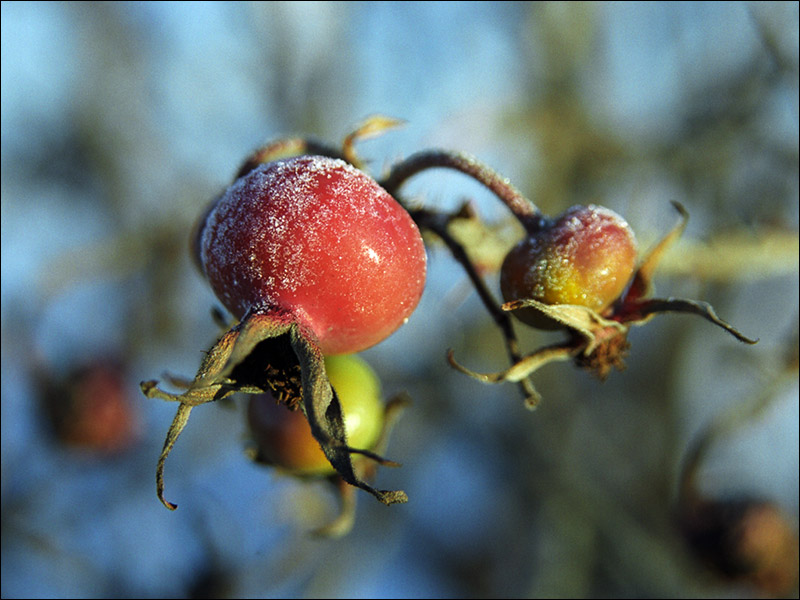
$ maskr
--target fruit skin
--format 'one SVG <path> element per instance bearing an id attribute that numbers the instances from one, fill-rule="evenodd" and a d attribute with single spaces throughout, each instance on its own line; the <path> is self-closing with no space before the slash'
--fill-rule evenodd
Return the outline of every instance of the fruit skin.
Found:
<path id="1" fill-rule="evenodd" d="M 197 244 L 202 268 L 218 298 L 239 320 L 252 310 L 263 312 L 287 311 L 314 331 L 324 354 L 346 354 L 363 350 L 383 340 L 403 324 L 415 309 L 424 288 L 426 265 L 425 248 L 416 225 L 403 207 L 366 174 L 341 160 L 318 156 L 299 156 L 258 166 L 235 182 L 207 214 Z"/>
<path id="2" fill-rule="evenodd" d="M 637 251 L 635 237 L 627 222 L 611 210 L 594 205 L 584 206 L 573 206 L 555 220 L 544 224 L 542 228 L 517 244 L 507 255 L 501 268 L 500 285 L 505 301 L 534 299 L 546 304 L 567 304 L 584 306 L 602 314 L 624 291 L 635 271 Z M 554 329 L 559 325 L 533 310 L 526 309 L 514 312 L 523 322 L 544 329 Z"/>
<path id="3" fill-rule="evenodd" d="M 277 403 L 269 393 L 251 396 L 248 407 L 248 422 L 256 443 L 258 460 L 279 467 L 297 475 L 333 475 L 335 471 L 312 434 L 307 420 L 301 411 L 292 411 Z M 384 413 L 378 377 L 364 360 L 353 354 L 325 357 L 326 372 L 342 406 L 348 446 L 360 449 L 372 449 L 383 429 Z"/>

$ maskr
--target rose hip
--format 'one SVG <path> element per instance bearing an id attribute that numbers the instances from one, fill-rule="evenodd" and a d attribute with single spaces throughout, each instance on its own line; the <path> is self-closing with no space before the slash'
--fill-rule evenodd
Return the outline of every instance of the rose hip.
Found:
<path id="1" fill-rule="evenodd" d="M 200 262 L 215 292 L 226 307 L 240 320 L 250 311 L 290 313 L 315 333 L 324 354 L 354 353 L 384 340 L 407 320 L 419 301 L 425 283 L 426 255 L 418 229 L 406 211 L 369 176 L 341 160 L 318 156 L 302 156 L 258 166 L 233 184 L 209 212 L 199 235 Z"/>
<path id="2" fill-rule="evenodd" d="M 637 252 L 634 234 L 624 219 L 609 209 L 591 205 L 573 207 L 519 243 L 509 252 L 502 265 L 500 282 L 503 296 L 506 301 L 533 299 L 546 304 L 567 304 L 584 306 L 601 314 L 621 296 L 635 272 Z M 520 310 L 515 313 L 523 322 L 542 328 L 553 328 L 556 324 L 535 311 Z"/>

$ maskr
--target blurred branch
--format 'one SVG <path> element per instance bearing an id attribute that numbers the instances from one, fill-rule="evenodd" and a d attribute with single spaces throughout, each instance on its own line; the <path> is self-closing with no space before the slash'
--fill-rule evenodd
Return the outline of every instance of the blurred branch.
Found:
<path id="1" fill-rule="evenodd" d="M 707 242 L 692 240 L 681 240 L 670 252 L 665 254 L 660 265 L 660 272 L 669 274 L 699 278 L 705 281 L 726 282 L 755 281 L 798 273 L 800 244 L 797 233 L 777 229 L 764 232 L 758 235 L 738 231 L 722 233 L 713 237 Z"/>

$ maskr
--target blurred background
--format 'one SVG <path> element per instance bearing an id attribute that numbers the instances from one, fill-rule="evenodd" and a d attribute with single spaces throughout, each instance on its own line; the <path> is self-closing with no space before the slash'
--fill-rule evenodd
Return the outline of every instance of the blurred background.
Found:
<path id="1" fill-rule="evenodd" d="M 722 575 L 692 553 L 678 525 L 677 486 L 688 448 L 712 423 L 760 402 L 762 410 L 712 445 L 698 469 L 701 493 L 714 498 L 757 498 L 776 503 L 794 535 L 798 517 L 798 3 L 213 2 L 57 3 L 2 2 L 2 597 L 681 597 L 796 596 L 796 554 L 783 587 Z M 335 145 L 365 117 L 376 112 L 407 120 L 407 126 L 358 145 L 376 177 L 392 162 L 428 147 L 470 151 L 498 170 L 550 215 L 579 203 L 600 203 L 627 217 L 644 251 L 676 223 L 670 199 L 684 203 L 692 218 L 681 242 L 667 255 L 656 279 L 657 295 L 709 300 L 722 317 L 761 342 L 750 348 L 696 316 L 666 315 L 632 331 L 628 369 L 601 383 L 566 362 L 546 367 L 533 378 L 544 399 L 536 412 L 527 411 L 516 386 L 485 386 L 449 369 L 444 358 L 448 347 L 468 367 L 487 372 L 505 367 L 502 340 L 454 259 L 431 239 L 428 283 L 421 305 L 404 328 L 363 355 L 381 375 L 386 396 L 406 390 L 415 402 L 398 423 L 387 454 L 404 466 L 379 472 L 378 486 L 407 491 L 411 502 L 387 508 L 361 492 L 355 530 L 342 540 L 318 540 L 307 534 L 338 512 L 332 488 L 279 475 L 246 459 L 243 402 L 198 408 L 166 466 L 167 497 L 181 506 L 173 514 L 155 498 L 155 465 L 176 406 L 142 397 L 138 382 L 171 373 L 191 377 L 218 332 L 209 312 L 218 303 L 189 260 L 187 235 L 208 200 L 228 184 L 245 156 L 261 144 L 287 134 L 309 134 Z M 497 291 L 496 263 L 519 235 L 504 207 L 478 185 L 459 174 L 436 171 L 417 176 L 405 189 L 407 199 L 448 211 L 470 199 L 489 228 L 483 257 L 491 290 Z M 518 327 L 525 351 L 560 338 Z"/>

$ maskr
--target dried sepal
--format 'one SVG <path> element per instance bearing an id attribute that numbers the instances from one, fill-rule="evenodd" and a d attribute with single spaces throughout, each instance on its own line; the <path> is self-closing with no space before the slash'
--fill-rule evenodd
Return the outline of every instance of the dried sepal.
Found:
<path id="1" fill-rule="evenodd" d="M 374 460 L 390 465 L 395 464 L 369 451 L 351 448 L 347 445 L 341 408 L 339 401 L 326 376 L 323 357 L 313 332 L 291 321 L 283 314 L 253 312 L 221 337 L 207 353 L 193 381 L 185 392 L 178 395 L 161 390 L 155 381 L 142 382 L 141 389 L 147 397 L 179 402 L 180 406 L 170 427 L 158 462 L 156 475 L 158 497 L 167 508 L 174 510 L 176 505 L 165 500 L 163 471 L 166 459 L 186 425 L 192 408 L 201 404 L 222 399 L 234 393 L 259 393 L 270 391 L 290 407 L 299 406 L 308 420 L 314 437 L 320 444 L 329 461 L 346 482 L 371 493 L 385 504 L 407 502 L 407 495 L 401 491 L 375 490 L 355 474 L 350 456 L 353 452 L 367 455 Z"/>
<path id="2" fill-rule="evenodd" d="M 336 486 L 340 499 L 340 511 L 336 518 L 327 524 L 312 531 L 313 536 L 326 538 L 338 538 L 348 534 L 352 530 L 355 520 L 357 500 L 354 487 L 348 484 L 340 477 L 334 476 L 333 480 Z M 386 450 L 391 432 L 400 415 L 411 402 L 407 394 L 400 394 L 389 400 L 384 409 L 384 423 L 380 434 L 373 448 L 374 452 L 383 454 Z M 371 460 L 371 456 L 364 454 L 364 458 L 358 458 L 353 460 L 354 471 L 359 478 L 366 481 L 370 481 L 375 477 L 378 464 L 386 467 L 388 461 L 383 460 L 377 461 Z M 396 462 L 387 466 L 400 466 Z"/>
<path id="3" fill-rule="evenodd" d="M 652 282 L 654 273 L 664 254 L 678 239 L 683 233 L 688 222 L 689 214 L 683 205 L 676 201 L 671 201 L 672 205 L 679 212 L 679 221 L 645 256 L 635 274 L 628 291 L 624 296 L 625 300 L 641 298 L 652 292 Z"/>
<path id="4" fill-rule="evenodd" d="M 317 344 L 310 337 L 312 332 L 306 332 L 296 327 L 291 338 L 292 348 L 299 360 L 302 368 L 303 401 L 302 408 L 309 422 L 313 436 L 317 439 L 331 464 L 345 481 L 370 493 L 385 504 L 405 503 L 409 499 L 402 490 L 378 490 L 369 485 L 356 475 L 350 453 L 356 452 L 385 463 L 389 463 L 376 454 L 365 450 L 352 448 L 347 445 L 341 404 L 325 373 L 324 358 Z"/>
<path id="5" fill-rule="evenodd" d="M 529 377 L 543 366 L 549 363 L 574 359 L 577 365 L 590 371 L 603 381 L 608 375 L 613 367 L 622 370 L 629 345 L 627 341 L 627 326 L 604 318 L 589 308 L 575 305 L 549 305 L 531 299 L 505 303 L 503 310 L 534 309 L 564 326 L 571 334 L 569 339 L 562 343 L 544 347 L 522 358 L 503 371 L 485 374 L 472 371 L 455 361 L 452 349 L 447 356 L 451 366 L 477 380 L 493 384 L 497 383 L 529 381 Z M 535 409 L 541 398 L 536 390 L 526 397 L 526 407 Z"/>
<path id="6" fill-rule="evenodd" d="M 164 506 L 171 510 L 177 510 L 177 504 L 167 501 L 164 496 L 164 473 L 165 461 L 172 450 L 176 442 L 178 437 L 185 427 L 188 421 L 193 406 L 185 403 L 181 403 L 171 424 L 169 429 L 160 455 L 157 464 L 156 476 L 157 490 L 157 496 Z"/>
<path id="7" fill-rule="evenodd" d="M 493 373 L 479 373 L 466 368 L 455 360 L 453 349 L 448 351 L 447 358 L 450 365 L 457 370 L 483 383 L 494 384 L 509 382 L 517 383 L 527 381 L 529 385 L 525 400 L 526 407 L 532 410 L 536 408 L 541 400 L 541 396 L 527 379 L 541 367 L 552 362 L 570 360 L 581 348 L 571 344 L 558 344 L 539 349 L 535 352 L 524 357 L 507 369 Z"/>
<path id="8" fill-rule="evenodd" d="M 564 327 L 578 334 L 586 340 L 586 345 L 582 352 L 587 355 L 592 353 L 598 344 L 602 342 L 607 336 L 599 336 L 598 333 L 609 329 L 623 335 L 627 332 L 627 328 L 619 322 L 606 319 L 593 310 L 585 306 L 565 304 L 546 304 L 534 299 L 525 299 L 505 303 L 502 308 L 507 311 L 512 311 L 522 309 L 532 309 L 538 311 L 544 316 L 555 321 Z"/>
<path id="9" fill-rule="evenodd" d="M 407 121 L 379 114 L 370 116 L 356 126 L 356 129 L 345 137 L 343 144 L 342 152 L 344 159 L 358 168 L 363 168 L 364 164 L 363 160 L 359 157 L 355 149 L 355 143 L 359 141 L 379 136 L 392 129 L 396 129 L 405 125 Z"/>
<path id="10" fill-rule="evenodd" d="M 238 391 L 255 392 L 260 389 L 238 384 L 228 376 L 238 362 L 231 360 L 236 355 L 240 340 L 248 337 L 241 338 L 241 323 L 225 333 L 206 354 L 193 381 L 188 383 L 186 391 L 180 394 L 175 394 L 164 391 L 157 387 L 158 381 L 141 382 L 141 388 L 146 397 L 179 402 L 179 407 L 167 433 L 164 445 L 157 464 L 156 478 L 158 499 L 169 509 L 174 511 L 178 506 L 164 499 L 164 469 L 166 460 L 187 423 L 192 407 L 224 398 Z M 245 341 L 244 346 L 250 345 Z M 277 335 L 283 332 L 278 330 Z"/>
<path id="11" fill-rule="evenodd" d="M 372 115 L 359 124 L 356 129 L 345 137 L 341 149 L 336 148 L 325 143 L 309 138 L 300 136 L 283 138 L 273 141 L 259 148 L 247 157 L 236 174 L 235 180 L 248 174 L 259 165 L 275 161 L 303 155 L 317 155 L 345 160 L 358 168 L 363 168 L 364 164 L 355 150 L 356 142 L 378 136 L 389 130 L 404 126 L 406 121 L 382 115 Z"/>
<path id="12" fill-rule="evenodd" d="M 718 317 L 712 306 L 705 302 L 687 299 L 667 298 L 663 299 L 653 298 L 630 303 L 624 306 L 624 321 L 636 325 L 642 325 L 656 315 L 670 312 L 694 314 L 703 318 L 725 330 L 743 343 L 752 344 L 758 343 L 758 339 L 754 339 L 747 337 L 730 324 Z"/>
<path id="13" fill-rule="evenodd" d="M 206 354 L 194 380 L 186 385 L 180 386 L 188 389 L 179 395 L 159 389 L 157 380 L 143 381 L 140 386 L 145 396 L 195 406 L 216 400 L 229 395 L 234 392 L 226 388 L 227 381 L 220 376 L 227 363 L 239 334 L 238 330 L 234 328 L 224 334 L 212 347 Z M 211 381 L 210 385 L 201 386 L 197 385 L 198 380 L 204 378 Z"/>

